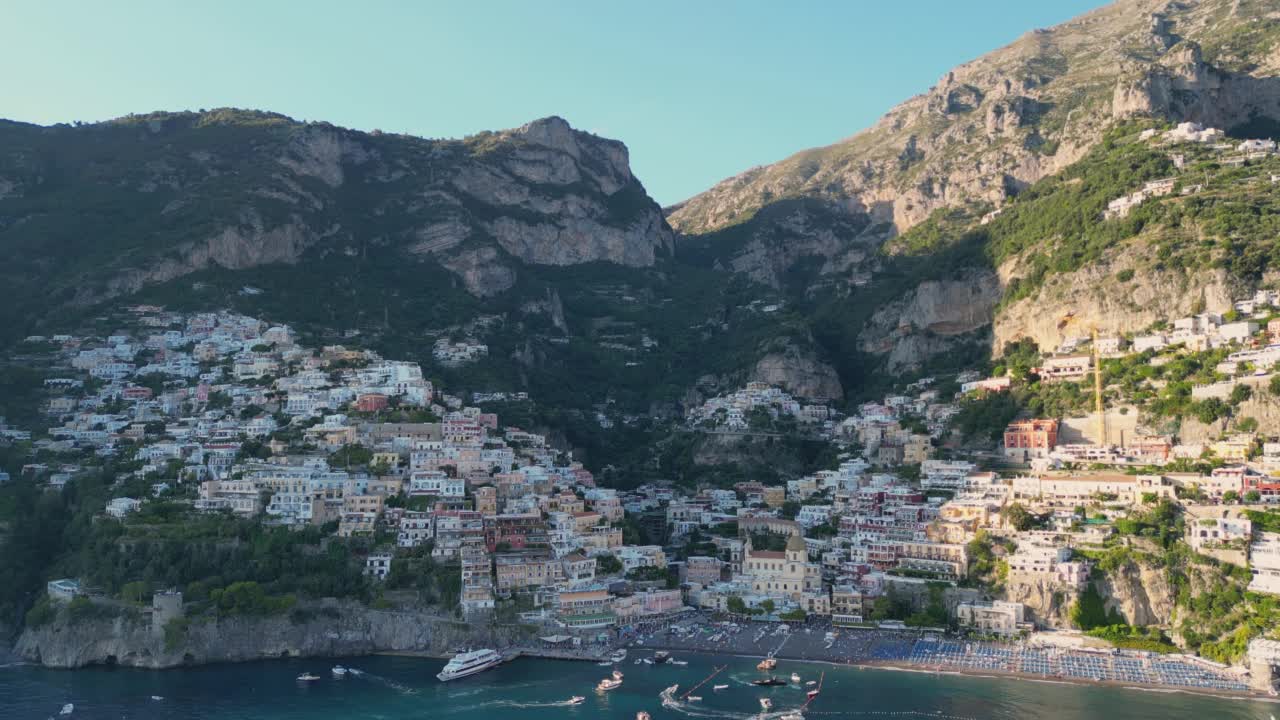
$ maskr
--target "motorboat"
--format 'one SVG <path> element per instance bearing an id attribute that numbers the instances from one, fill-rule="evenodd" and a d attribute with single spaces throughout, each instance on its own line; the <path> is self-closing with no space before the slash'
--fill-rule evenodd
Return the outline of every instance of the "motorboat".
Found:
<path id="1" fill-rule="evenodd" d="M 670 660 L 669 663 L 673 665 L 680 666 L 687 666 L 689 662 L 681 660 Z"/>
<path id="2" fill-rule="evenodd" d="M 667 651 L 660 651 L 655 652 L 652 659 L 654 664 L 660 664 L 668 662 L 670 659 L 670 653 Z"/>
<path id="3" fill-rule="evenodd" d="M 777 666 L 777 660 L 770 656 L 762 660 L 757 666 L 757 670 L 767 671 L 772 670 Z"/>
<path id="4" fill-rule="evenodd" d="M 609 678 L 602 679 L 595 688 L 599 691 L 609 691 L 617 688 L 621 686 L 623 678 L 623 674 L 615 670 Z"/>
<path id="5" fill-rule="evenodd" d="M 163 696 L 153 695 L 149 697 L 153 701 L 160 702 L 158 701 L 163 701 Z"/>
<path id="6" fill-rule="evenodd" d="M 651 716 L 645 711 L 639 711 L 636 715 L 636 720 L 651 720 Z"/>
<path id="7" fill-rule="evenodd" d="M 334 666 L 331 670 L 332 675 L 336 678 L 340 678 L 345 677 L 348 671 L 344 666 L 338 665 L 339 666 Z"/>
<path id="8" fill-rule="evenodd" d="M 469 676 L 483 671 L 500 664 L 503 660 L 502 655 L 491 649 L 484 649 L 456 654 L 436 677 L 441 681 L 445 682 Z"/>
<path id="9" fill-rule="evenodd" d="M 598 666 L 607 667 L 608 667 L 614 664 L 609 660 L 605 660 L 597 663 Z"/>
<path id="10" fill-rule="evenodd" d="M 810 687 L 816 685 L 817 683 L 818 682 L 812 680 L 806 682 L 805 685 Z"/>
<path id="11" fill-rule="evenodd" d="M 786 681 L 785 681 L 772 676 L 766 679 L 751 680 L 751 684 L 757 686 L 783 686 L 787 684 Z"/>
<path id="12" fill-rule="evenodd" d="M 802 678 L 796 673 L 792 673 L 790 677 L 791 682 L 796 684 L 800 684 Z"/>
<path id="13" fill-rule="evenodd" d="M 727 689 L 730 686 L 726 684 L 723 684 L 719 685 L 714 685 L 713 688 L 714 691 L 719 691 Z"/>
<path id="14" fill-rule="evenodd" d="M 74 703 L 67 703 L 62 706 L 59 714 L 64 716 L 71 715 L 74 711 Z"/>
<path id="15" fill-rule="evenodd" d="M 318 681 L 321 677 L 308 673 L 304 673 L 296 677 L 296 680 L 302 682 L 307 682 Z"/>
<path id="16" fill-rule="evenodd" d="M 819 695 L 820 690 L 816 688 L 809 690 L 806 694 L 807 698 L 811 700 Z"/>
<path id="17" fill-rule="evenodd" d="M 578 705 L 583 703 L 587 699 L 583 696 L 574 696 L 565 702 L 569 705 Z"/>
<path id="18" fill-rule="evenodd" d="M 763 711 L 768 711 L 772 708 L 773 704 L 771 698 L 760 698 L 759 701 L 761 707 Z"/>
<path id="19" fill-rule="evenodd" d="M 686 697 L 686 700 L 693 702 L 698 702 L 702 700 L 701 696 L 690 695 Z"/>
<path id="20" fill-rule="evenodd" d="M 613 652 L 609 657 L 610 661 L 614 663 L 619 663 L 626 659 L 627 655 L 627 651 L 624 647 Z"/>

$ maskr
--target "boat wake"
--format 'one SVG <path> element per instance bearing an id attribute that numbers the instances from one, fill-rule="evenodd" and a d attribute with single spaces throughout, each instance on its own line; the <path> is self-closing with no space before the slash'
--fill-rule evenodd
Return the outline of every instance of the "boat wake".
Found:
<path id="1" fill-rule="evenodd" d="M 418 690 L 414 688 L 404 685 L 392 679 L 360 670 L 356 668 L 348 668 L 348 674 L 361 679 L 366 679 L 376 683 L 380 684 L 407 695 L 414 695 L 418 694 Z"/>

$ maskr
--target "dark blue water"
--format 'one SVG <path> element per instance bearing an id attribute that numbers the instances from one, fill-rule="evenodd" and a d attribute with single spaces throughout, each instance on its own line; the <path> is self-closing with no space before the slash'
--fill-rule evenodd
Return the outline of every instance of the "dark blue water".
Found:
<path id="1" fill-rule="evenodd" d="M 686 667 L 634 665 L 631 658 L 618 667 L 626 674 L 622 688 L 602 695 L 592 689 L 610 670 L 588 663 L 523 659 L 470 678 L 445 684 L 433 678 L 444 662 L 429 659 L 382 657 L 349 659 L 341 662 L 366 674 L 335 681 L 330 674 L 331 660 L 291 660 L 161 671 L 117 669 L 50 670 L 29 666 L 0 666 L 0 720 L 55 717 L 65 702 L 76 705 L 70 719 L 137 719 L 282 720 L 297 718 L 340 718 L 344 720 L 381 720 L 447 718 L 460 720 L 633 719 L 638 710 L 647 710 L 655 720 L 686 717 L 737 720 L 760 716 L 760 696 L 774 699 L 773 717 L 804 702 L 804 690 L 793 687 L 764 689 L 747 684 L 758 676 L 751 659 L 688 655 Z M 853 718 L 964 720 L 1090 720 L 1117 718 L 1144 720 L 1267 720 L 1280 706 L 1269 702 L 1115 688 L 849 668 L 784 661 L 777 668 L 781 678 L 797 671 L 805 682 L 826 671 L 823 693 L 805 712 L 806 719 Z M 729 669 L 696 692 L 703 701 L 665 709 L 658 696 L 665 686 L 680 683 L 682 693 L 722 663 Z M 559 704 L 574 694 L 588 697 L 585 703 L 572 708 Z M 315 683 L 298 683 L 295 676 L 308 671 L 323 678 Z M 729 690 L 715 692 L 712 684 L 730 684 Z"/>

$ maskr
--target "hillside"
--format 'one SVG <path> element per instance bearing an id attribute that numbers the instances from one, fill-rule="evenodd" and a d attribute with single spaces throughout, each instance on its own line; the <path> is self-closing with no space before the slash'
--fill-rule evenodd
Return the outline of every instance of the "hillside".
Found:
<path id="1" fill-rule="evenodd" d="M 1268 131 L 1280 115 L 1280 57 L 1274 50 L 1280 31 L 1280 10 L 1272 2 L 1123 0 L 1058 26 L 1029 32 L 1014 43 L 952 70 L 928 91 L 893 108 L 876 125 L 834 145 L 800 152 L 776 164 L 750 169 L 673 208 L 667 218 L 679 232 L 720 240 L 721 263 L 757 275 L 781 276 L 796 266 L 821 266 L 824 282 L 840 289 L 862 279 L 865 269 L 848 260 L 849 249 L 875 243 L 920 224 L 941 208 L 967 208 L 978 215 L 1002 206 L 1036 182 L 1067 169 L 1094 148 L 1114 122 L 1133 117 L 1190 120 L 1225 129 Z M 857 230 L 835 245 L 821 241 L 828 223 L 788 244 L 787 253 L 759 251 L 780 226 L 795 225 L 798 199 L 812 216 L 814 204 Z"/>

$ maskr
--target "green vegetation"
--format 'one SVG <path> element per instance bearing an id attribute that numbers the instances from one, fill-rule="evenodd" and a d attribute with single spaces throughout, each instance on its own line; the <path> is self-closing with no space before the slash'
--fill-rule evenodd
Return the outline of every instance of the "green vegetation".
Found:
<path id="1" fill-rule="evenodd" d="M 1180 651 L 1158 627 L 1152 626 L 1144 629 L 1124 624 L 1094 627 L 1086 632 L 1089 636 L 1106 640 L 1118 647 L 1161 653 L 1171 653 Z"/>
<path id="2" fill-rule="evenodd" d="M 1115 609 L 1107 610 L 1103 600 L 1092 581 L 1069 612 L 1072 624 L 1083 631 L 1091 631 L 1098 628 L 1126 625 L 1124 619 Z"/>

